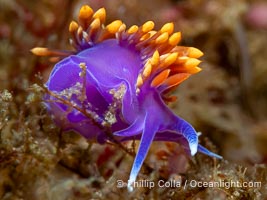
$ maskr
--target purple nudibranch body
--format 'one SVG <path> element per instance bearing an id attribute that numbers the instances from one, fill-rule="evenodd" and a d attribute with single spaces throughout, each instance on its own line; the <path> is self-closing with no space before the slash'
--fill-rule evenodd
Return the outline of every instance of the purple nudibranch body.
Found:
<path id="1" fill-rule="evenodd" d="M 71 43 L 77 49 L 74 54 L 49 50 L 45 48 L 36 48 L 31 51 L 38 55 L 53 55 L 66 57 L 56 64 L 46 84 L 49 93 L 45 96 L 46 105 L 58 125 L 65 130 L 73 130 L 87 138 L 103 143 L 114 138 L 118 141 L 126 141 L 136 139 L 141 141 L 133 164 L 127 188 L 132 189 L 131 185 L 135 181 L 147 154 L 152 141 L 169 141 L 181 143 L 187 152 L 193 156 L 198 151 L 217 158 L 222 157 L 209 151 L 198 143 L 198 134 L 190 124 L 177 116 L 167 107 L 166 102 L 175 101 L 174 97 L 168 96 L 169 92 L 192 74 L 197 73 L 201 69 L 197 66 L 200 62 L 197 58 L 203 54 L 197 48 L 176 46 L 180 39 L 180 33 L 173 33 L 173 23 L 166 23 L 159 32 L 153 30 L 154 22 L 148 21 L 140 27 L 133 26 L 128 29 L 119 19 L 106 26 L 103 23 L 105 19 L 105 10 L 102 8 L 95 12 L 88 6 L 83 6 L 80 11 L 79 18 L 80 26 L 75 21 L 71 22 L 69 30 L 72 35 Z M 105 132 L 107 126 L 112 134 L 112 138 Z"/>

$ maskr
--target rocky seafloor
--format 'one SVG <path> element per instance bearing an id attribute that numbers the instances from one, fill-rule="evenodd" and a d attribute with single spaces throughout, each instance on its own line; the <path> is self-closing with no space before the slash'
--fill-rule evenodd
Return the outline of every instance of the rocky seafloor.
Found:
<path id="1" fill-rule="evenodd" d="M 264 1 L 222 0 L 215 1 L 209 0 L 157 0 L 153 1 L 129 0 L 99 0 L 95 1 L 61 0 L 50 1 L 46 0 L 0 0 L 0 200 L 63 200 L 114 199 L 267 199 L 267 67 L 267 5 Z M 125 148 L 115 144 L 102 145 L 88 141 L 74 132 L 64 132 L 56 126 L 45 108 L 42 99 L 44 92 L 41 86 L 47 78 L 54 64 L 47 58 L 36 57 L 29 52 L 34 46 L 44 46 L 54 49 L 70 49 L 68 42 L 68 24 L 77 14 L 82 4 L 89 4 L 94 10 L 104 6 L 108 12 L 107 23 L 120 18 L 128 26 L 135 24 L 140 25 L 148 20 L 153 20 L 157 30 L 166 22 L 174 21 L 176 31 L 181 31 L 183 36 L 182 45 L 197 47 L 204 52 L 202 71 L 181 84 L 175 93 L 178 97 L 178 101 L 169 105 L 175 113 L 188 121 L 201 133 L 200 143 L 215 152 L 223 156 L 224 160 L 218 160 L 199 154 L 192 158 L 187 157 L 179 144 L 159 142 L 153 143 L 138 180 L 146 180 L 142 185 L 136 186 L 133 192 L 128 192 L 127 187 L 119 187 L 120 181 L 127 182 L 134 156 L 124 149 L 134 151 L 138 142 L 130 142 L 123 144 Z M 171 180 L 175 180 L 176 185 L 172 185 Z"/>

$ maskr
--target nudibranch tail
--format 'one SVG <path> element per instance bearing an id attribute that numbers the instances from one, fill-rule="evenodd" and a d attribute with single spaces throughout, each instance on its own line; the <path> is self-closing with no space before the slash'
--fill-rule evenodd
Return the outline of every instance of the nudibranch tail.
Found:
<path id="1" fill-rule="evenodd" d="M 170 22 L 162 26 L 160 30 L 154 30 L 154 21 L 148 21 L 140 26 L 134 25 L 128 28 L 121 20 L 116 20 L 105 26 L 106 14 L 105 8 L 101 8 L 95 11 L 89 6 L 85 5 L 80 10 L 77 22 L 72 20 L 69 26 L 70 42 L 75 51 L 64 51 L 38 47 L 32 49 L 32 53 L 41 56 L 52 56 L 53 60 L 63 59 L 55 65 L 46 84 L 48 93 L 44 98 L 47 108 L 54 117 L 56 122 L 65 130 L 74 130 L 89 139 L 94 139 L 100 143 L 108 141 L 125 141 L 135 139 L 141 140 L 131 171 L 127 188 L 132 189 L 132 184 L 136 179 L 148 152 L 150 146 L 153 141 L 172 141 L 182 144 L 188 154 L 193 156 L 197 151 L 218 158 L 222 158 L 198 144 L 198 134 L 190 124 L 177 116 L 167 107 L 166 103 L 175 101 L 176 97 L 169 94 L 182 82 L 192 75 L 201 71 L 199 58 L 204 54 L 194 47 L 177 46 L 181 39 L 181 32 L 174 32 L 174 24 Z"/>

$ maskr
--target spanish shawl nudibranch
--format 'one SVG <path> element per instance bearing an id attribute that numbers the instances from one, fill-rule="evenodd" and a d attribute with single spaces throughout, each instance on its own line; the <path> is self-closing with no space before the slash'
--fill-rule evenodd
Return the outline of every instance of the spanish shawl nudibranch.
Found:
<path id="1" fill-rule="evenodd" d="M 140 140 L 139 148 L 132 167 L 127 187 L 131 190 L 131 185 L 135 181 L 147 154 L 152 141 L 171 141 L 181 143 L 187 152 L 193 156 L 197 151 L 218 158 L 222 157 L 209 151 L 198 143 L 198 135 L 194 128 L 186 121 L 178 117 L 167 107 L 165 103 L 175 101 L 176 97 L 167 95 L 177 86 L 191 75 L 200 71 L 198 58 L 204 55 L 201 51 L 192 47 L 177 46 L 181 38 L 180 32 L 173 33 L 174 23 L 167 23 L 158 31 L 153 30 L 154 24 L 151 20 L 139 27 L 134 25 L 127 29 L 125 24 L 119 20 L 114 21 L 108 25 L 104 25 L 106 15 L 104 7 L 94 12 L 89 6 L 84 5 L 79 12 L 79 24 L 73 20 L 70 24 L 69 31 L 72 37 L 71 42 L 76 52 L 56 51 L 38 47 L 31 50 L 34 54 L 42 56 L 57 56 L 65 58 L 56 64 L 46 84 L 48 93 L 45 97 L 46 105 L 58 124 L 65 130 L 74 130 L 89 139 L 94 139 L 101 143 L 109 140 L 124 141 L 136 139 Z M 111 131 L 112 137 L 106 132 L 107 128 Z"/>

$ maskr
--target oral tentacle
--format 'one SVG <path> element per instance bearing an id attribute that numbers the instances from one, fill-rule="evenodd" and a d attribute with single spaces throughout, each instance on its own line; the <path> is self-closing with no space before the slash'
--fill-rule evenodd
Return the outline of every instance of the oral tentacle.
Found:
<path id="1" fill-rule="evenodd" d="M 198 148 L 198 150 L 199 152 L 207 155 L 213 157 L 220 159 L 223 159 L 223 157 L 212 152 L 207 149 L 201 145 L 199 143 Z"/>
<path id="2" fill-rule="evenodd" d="M 158 130 L 157 120 L 154 119 L 155 116 L 154 116 L 147 114 L 146 117 L 144 125 L 144 129 L 142 134 L 140 144 L 131 170 L 130 177 L 128 181 L 128 190 L 131 191 L 133 190 L 132 184 L 134 183 L 140 170 L 143 163 L 145 159 L 151 144 L 153 140 L 155 135 Z"/>
<path id="3" fill-rule="evenodd" d="M 193 127 L 187 122 L 178 117 L 176 117 L 176 124 L 178 133 L 181 133 L 187 141 L 189 146 L 191 156 L 195 155 L 197 153 L 198 143 L 198 137 L 197 133 Z"/>

